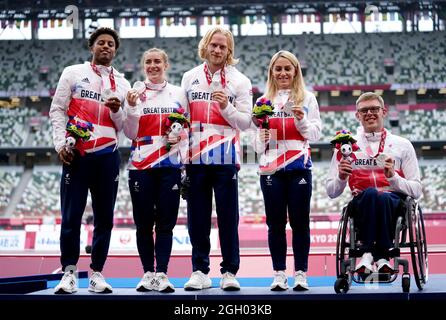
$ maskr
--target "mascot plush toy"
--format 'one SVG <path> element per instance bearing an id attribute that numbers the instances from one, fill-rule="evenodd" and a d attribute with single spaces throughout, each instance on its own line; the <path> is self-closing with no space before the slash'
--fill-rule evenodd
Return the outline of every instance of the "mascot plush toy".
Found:
<path id="1" fill-rule="evenodd" d="M 168 135 L 167 135 L 169 139 L 172 138 L 178 138 L 181 134 L 182 128 L 183 130 L 183 126 L 181 123 L 177 122 L 173 122 L 170 127 L 170 129 Z M 171 147 L 169 143 L 167 143 L 166 147 L 168 151 L 169 151 Z"/>
<path id="2" fill-rule="evenodd" d="M 165 119 L 164 124 L 166 134 L 168 138 L 177 138 L 181 136 L 182 131 L 183 127 L 188 126 L 190 121 L 187 118 L 187 114 L 183 108 L 179 105 L 180 106 L 173 111 L 175 112 L 170 113 L 168 117 Z M 170 151 L 171 147 L 171 143 L 167 142 L 166 147 L 167 151 Z"/>
<path id="3" fill-rule="evenodd" d="M 359 150 L 359 148 L 356 143 L 357 142 L 349 131 L 345 130 L 340 131 L 336 132 L 336 136 L 329 142 L 338 150 L 337 155 L 337 160 L 340 162 L 341 158 L 346 159 L 352 161 L 357 158 L 353 152 Z"/>

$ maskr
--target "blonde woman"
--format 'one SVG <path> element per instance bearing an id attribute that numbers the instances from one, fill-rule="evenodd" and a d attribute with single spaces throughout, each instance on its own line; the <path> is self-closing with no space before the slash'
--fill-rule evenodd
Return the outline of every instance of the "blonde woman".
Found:
<path id="1" fill-rule="evenodd" d="M 312 165 L 309 141 L 315 141 L 320 138 L 321 126 L 318 103 L 314 95 L 306 90 L 298 59 L 291 53 L 287 51 L 280 51 L 273 55 L 269 65 L 266 92 L 258 101 L 270 103 L 273 108 L 273 112 L 268 121 L 268 128 L 259 128 L 256 136 L 255 149 L 260 155 L 259 166 L 261 187 L 264 199 L 268 230 L 268 240 L 274 272 L 274 279 L 271 285 L 271 291 L 287 290 L 286 258 L 287 248 L 286 233 L 287 215 L 292 231 L 292 245 L 294 256 L 294 290 L 309 290 L 306 275 L 308 267 L 308 260 L 310 241 L 309 219 L 312 190 Z M 259 125 L 257 119 L 253 118 L 254 124 Z"/>

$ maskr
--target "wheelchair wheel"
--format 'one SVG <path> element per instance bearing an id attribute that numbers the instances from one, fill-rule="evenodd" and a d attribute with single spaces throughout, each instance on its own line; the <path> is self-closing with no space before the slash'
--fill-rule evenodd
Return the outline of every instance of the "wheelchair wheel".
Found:
<path id="1" fill-rule="evenodd" d="M 340 278 L 344 278 L 345 272 L 344 268 L 342 267 L 342 263 L 348 258 L 348 254 L 349 244 L 346 242 L 348 226 L 348 219 L 347 208 L 344 208 L 342 216 L 339 224 L 337 237 L 336 252 L 336 273 L 338 278 L 337 282 Z"/>
<path id="2" fill-rule="evenodd" d="M 344 277 L 340 278 L 339 278 L 335 281 L 334 288 L 335 292 L 339 294 L 340 293 L 347 293 L 349 289 L 350 285 L 348 279 Z"/>
<path id="3" fill-rule="evenodd" d="M 411 200 L 409 211 L 407 215 L 408 221 L 408 226 L 409 238 L 411 243 L 410 248 L 414 276 L 416 284 L 419 290 L 422 290 L 424 285 L 427 281 L 428 275 L 428 258 L 427 245 L 425 233 L 424 222 L 422 212 L 417 203 Z"/>

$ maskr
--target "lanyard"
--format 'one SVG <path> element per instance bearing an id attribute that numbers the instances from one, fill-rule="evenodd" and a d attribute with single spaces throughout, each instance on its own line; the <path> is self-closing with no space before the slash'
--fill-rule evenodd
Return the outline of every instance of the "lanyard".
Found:
<path id="1" fill-rule="evenodd" d="M 160 84 L 156 84 L 149 81 L 148 82 L 144 82 L 147 91 L 152 91 L 153 93 L 150 98 L 153 100 L 157 96 L 162 92 L 167 85 L 167 81 L 165 80 L 164 82 Z M 143 92 L 140 96 L 141 101 L 144 102 L 149 98 L 146 93 L 147 92 Z"/>
<path id="2" fill-rule="evenodd" d="M 365 138 L 366 147 L 365 150 L 368 155 L 372 158 L 374 158 L 378 157 L 379 154 L 383 152 L 385 143 L 386 136 L 387 134 L 386 130 L 382 129 L 381 139 L 380 142 L 378 150 L 378 151 L 374 156 L 370 145 L 366 137 Z"/>
<path id="3" fill-rule="evenodd" d="M 111 89 L 114 93 L 116 90 L 116 85 L 114 76 L 113 72 L 113 68 L 111 68 L 111 72 L 109 73 L 109 77 L 111 88 Z M 102 76 L 97 66 L 91 63 L 92 64 L 90 64 L 93 70 L 97 75 L 101 77 L 102 85 L 102 87 L 104 87 L 104 83 L 102 77 Z"/>
<path id="4" fill-rule="evenodd" d="M 208 85 L 211 85 L 212 80 L 212 76 L 209 69 L 207 65 L 207 63 L 205 63 L 204 66 L 204 70 L 206 77 Z M 226 83 L 225 72 L 224 67 L 221 70 L 220 74 L 221 78 L 221 84 L 224 89 L 226 85 Z"/>
<path id="5" fill-rule="evenodd" d="M 162 82 L 164 83 L 159 84 L 153 83 L 149 81 L 147 82 L 145 82 L 146 88 L 147 90 L 156 91 L 161 91 L 166 87 L 167 83 L 167 81 Z"/>

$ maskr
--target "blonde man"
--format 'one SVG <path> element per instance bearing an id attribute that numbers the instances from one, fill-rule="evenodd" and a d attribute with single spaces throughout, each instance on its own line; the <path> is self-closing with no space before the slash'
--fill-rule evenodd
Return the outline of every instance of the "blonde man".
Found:
<path id="1" fill-rule="evenodd" d="M 219 27 L 214 27 L 208 31 L 199 43 L 198 52 L 204 63 L 185 73 L 182 80 L 182 87 L 186 92 L 189 103 L 191 122 L 191 139 L 189 156 L 189 163 L 185 166 L 190 184 L 188 199 L 188 226 L 192 247 L 192 260 L 193 272 L 190 279 L 185 285 L 185 290 L 199 290 L 211 287 L 209 263 L 210 244 L 209 235 L 211 229 L 212 195 L 214 191 L 222 256 L 221 269 L 222 278 L 220 284 L 222 290 L 239 290 L 240 286 L 235 276 L 240 266 L 238 228 L 239 217 L 238 200 L 238 170 L 240 166 L 240 149 L 237 131 L 249 129 L 251 121 L 252 89 L 250 80 L 233 66 L 238 62 L 234 57 L 234 40 L 231 32 Z"/>

